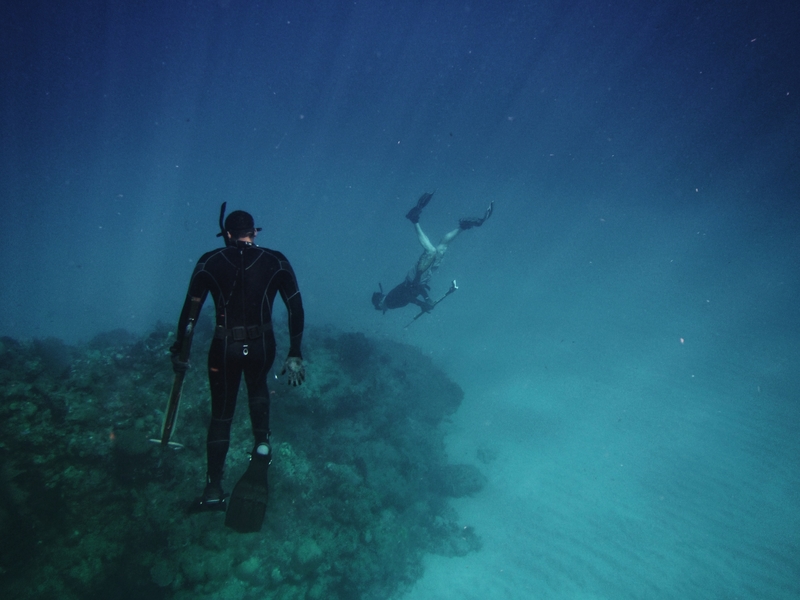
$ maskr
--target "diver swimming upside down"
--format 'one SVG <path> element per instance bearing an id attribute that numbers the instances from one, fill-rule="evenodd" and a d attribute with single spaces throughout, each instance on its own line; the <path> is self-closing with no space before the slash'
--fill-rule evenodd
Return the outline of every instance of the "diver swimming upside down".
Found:
<path id="1" fill-rule="evenodd" d="M 463 218 L 459 220 L 459 226 L 443 236 L 438 245 L 434 246 L 422 229 L 419 222 L 423 208 L 430 202 L 434 193 L 424 193 L 418 200 L 417 204 L 405 215 L 414 225 L 418 240 L 424 251 L 415 265 L 407 274 L 403 282 L 394 287 L 388 294 L 383 294 L 382 285 L 380 291 L 372 294 L 372 303 L 375 309 L 383 312 L 413 304 L 419 306 L 422 312 L 430 312 L 438 301 L 433 301 L 428 294 L 430 287 L 428 283 L 434 271 L 438 269 L 450 243 L 463 231 L 480 226 L 492 215 L 494 202 L 491 202 L 482 218 Z M 456 289 L 454 283 L 449 290 L 440 300 Z"/>

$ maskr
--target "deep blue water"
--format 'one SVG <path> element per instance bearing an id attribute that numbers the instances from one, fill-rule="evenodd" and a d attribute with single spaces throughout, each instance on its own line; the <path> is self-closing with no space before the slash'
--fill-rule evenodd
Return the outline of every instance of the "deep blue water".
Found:
<path id="1" fill-rule="evenodd" d="M 411 598 L 794 598 L 800 596 L 800 465 L 798 461 L 798 297 L 800 165 L 800 6 L 790 2 L 320 2 L 171 1 L 62 3 L 12 0 L 0 7 L 1 188 L 0 336 L 81 340 L 117 327 L 143 333 L 157 320 L 176 321 L 194 261 L 214 245 L 220 203 L 250 211 L 263 229 L 257 242 L 284 251 L 297 271 L 309 321 L 411 342 L 433 356 L 468 393 L 450 434 L 452 455 L 474 463 L 476 445 L 487 445 L 497 460 L 481 466 L 491 481 L 487 491 L 459 506 L 487 540 L 481 556 L 433 560 Z M 459 292 L 405 331 L 412 308 L 381 315 L 369 303 L 372 291 L 398 283 L 421 251 L 404 215 L 422 192 L 437 190 L 420 223 L 433 240 L 495 201 L 492 220 L 456 239 L 432 285 L 436 297 L 456 278 Z"/>

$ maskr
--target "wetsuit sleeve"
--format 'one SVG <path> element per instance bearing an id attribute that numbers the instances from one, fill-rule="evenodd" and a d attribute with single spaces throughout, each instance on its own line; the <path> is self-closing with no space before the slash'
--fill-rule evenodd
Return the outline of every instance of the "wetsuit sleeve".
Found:
<path id="1" fill-rule="evenodd" d="M 288 324 L 290 340 L 290 347 L 288 356 L 302 358 L 301 347 L 304 325 L 304 310 L 298 284 L 293 270 L 287 260 L 282 256 L 281 267 L 281 272 L 277 278 L 279 286 L 278 290 L 286 307 L 288 315 Z"/>
<path id="2" fill-rule="evenodd" d="M 176 341 L 169 350 L 175 355 L 179 352 L 184 339 L 192 308 L 193 300 L 195 298 L 199 299 L 199 306 L 196 308 L 198 315 L 208 294 L 208 286 L 204 283 L 205 279 L 203 275 L 205 262 L 201 259 L 196 266 L 191 278 L 188 291 L 181 312 L 176 333 Z"/>

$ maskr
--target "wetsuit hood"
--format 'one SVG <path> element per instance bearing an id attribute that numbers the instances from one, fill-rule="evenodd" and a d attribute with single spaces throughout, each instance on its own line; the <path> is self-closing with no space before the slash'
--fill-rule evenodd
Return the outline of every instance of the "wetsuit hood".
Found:
<path id="1" fill-rule="evenodd" d="M 245 232 L 251 231 L 260 232 L 262 228 L 254 226 L 254 221 L 252 215 L 244 211 L 238 210 L 231 213 L 225 218 L 226 201 L 221 204 L 219 220 L 220 232 L 216 237 L 223 237 L 226 246 L 233 245 L 226 235 L 229 231 L 234 239 Z"/>
<path id="2" fill-rule="evenodd" d="M 254 222 L 252 215 L 244 211 L 237 210 L 230 213 L 225 220 L 224 225 L 225 230 L 232 233 L 252 230 L 261 231 L 261 228 L 256 228 Z"/>

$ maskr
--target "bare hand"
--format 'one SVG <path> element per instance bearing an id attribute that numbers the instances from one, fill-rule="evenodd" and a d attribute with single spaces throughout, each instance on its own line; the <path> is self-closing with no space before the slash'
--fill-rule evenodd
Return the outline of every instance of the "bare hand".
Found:
<path id="1" fill-rule="evenodd" d="M 288 374 L 287 379 L 287 384 L 293 386 L 299 386 L 304 382 L 305 376 L 305 367 L 302 359 L 298 357 L 288 357 L 285 361 L 281 375 Z"/>

